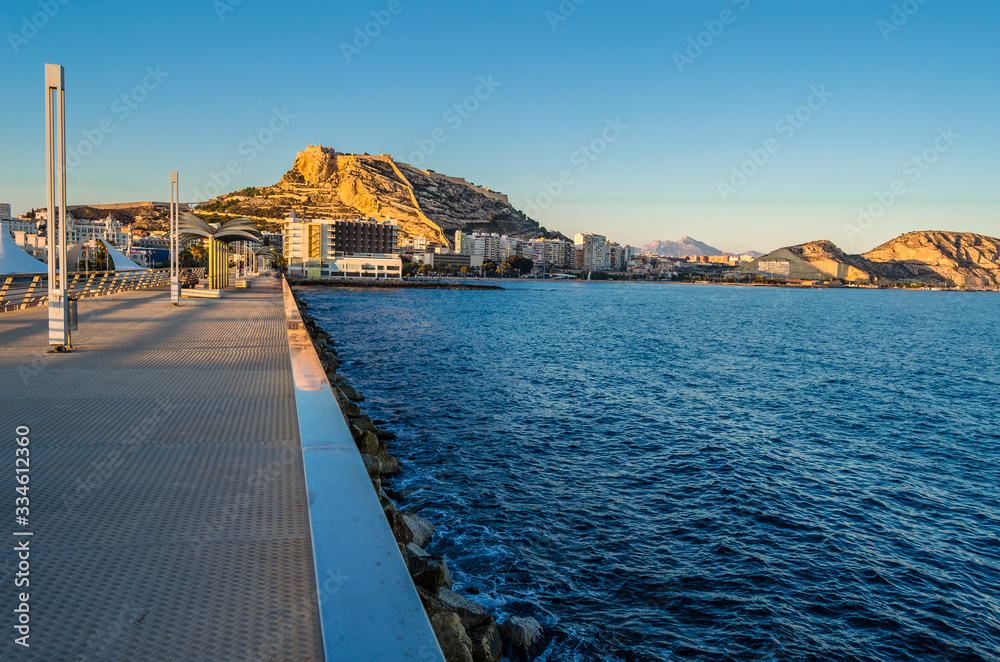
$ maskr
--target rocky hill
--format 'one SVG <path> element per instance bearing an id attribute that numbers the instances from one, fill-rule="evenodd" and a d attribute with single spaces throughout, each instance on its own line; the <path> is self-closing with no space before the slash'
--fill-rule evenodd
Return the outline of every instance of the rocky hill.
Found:
<path id="1" fill-rule="evenodd" d="M 330 148 L 311 145 L 297 155 L 292 168 L 273 186 L 247 189 L 222 196 L 198 207 L 204 211 L 262 219 L 278 220 L 286 217 L 293 209 L 306 218 L 343 218 L 372 217 L 380 220 L 391 218 L 402 226 L 403 238 L 421 235 L 432 241 L 453 242 L 455 230 L 492 232 L 525 238 L 544 236 L 563 238 L 558 232 L 548 232 L 536 222 L 510 205 L 507 196 L 455 177 L 450 177 L 395 161 L 388 155 L 367 155 L 341 154 Z"/>
<path id="2" fill-rule="evenodd" d="M 912 232 L 898 237 L 864 254 L 863 257 L 878 267 L 882 265 L 882 277 L 900 277 L 921 280 L 940 280 L 952 282 L 959 286 L 1000 285 L 1000 239 L 978 234 L 936 231 Z"/>
<path id="3" fill-rule="evenodd" d="M 839 279 L 877 283 L 916 282 L 961 287 L 1000 286 L 1000 239 L 969 233 L 933 231 L 921 231 L 904 234 L 862 255 L 848 255 L 831 242 L 825 240 L 779 249 L 742 267 L 738 271 L 765 275 L 787 270 L 786 277 L 811 280 Z"/>
<path id="4" fill-rule="evenodd" d="M 729 254 L 698 240 L 686 236 L 676 241 L 665 240 L 661 241 L 654 241 L 640 248 L 640 254 L 649 255 L 656 255 L 664 257 L 682 257 L 695 255 L 718 256 Z M 754 251 L 737 254 L 740 255 L 750 255 L 758 258 L 764 254 Z"/>
<path id="5" fill-rule="evenodd" d="M 681 257 L 695 255 L 720 256 L 724 254 L 722 251 L 690 237 L 686 236 L 677 241 L 664 240 L 651 242 L 640 249 L 640 253 L 646 255 L 657 255 L 665 257 Z"/>

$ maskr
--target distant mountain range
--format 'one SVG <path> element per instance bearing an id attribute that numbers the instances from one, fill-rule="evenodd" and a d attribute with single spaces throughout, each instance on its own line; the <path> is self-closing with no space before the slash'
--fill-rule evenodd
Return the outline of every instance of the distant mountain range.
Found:
<path id="1" fill-rule="evenodd" d="M 779 249 L 740 268 L 740 272 L 807 280 L 822 280 L 839 279 L 877 283 L 916 282 L 975 287 L 1000 285 L 1000 239 L 972 233 L 933 231 L 919 231 L 902 235 L 862 255 L 848 255 L 831 242 L 824 240 Z"/>
<path id="2" fill-rule="evenodd" d="M 680 257 L 696 255 L 713 256 L 720 256 L 729 254 L 690 237 L 686 236 L 677 241 L 654 241 L 642 247 L 639 253 L 649 255 L 657 255 L 665 257 Z M 749 255 L 753 257 L 760 257 L 764 254 L 754 251 L 745 252 L 737 255 Z"/>

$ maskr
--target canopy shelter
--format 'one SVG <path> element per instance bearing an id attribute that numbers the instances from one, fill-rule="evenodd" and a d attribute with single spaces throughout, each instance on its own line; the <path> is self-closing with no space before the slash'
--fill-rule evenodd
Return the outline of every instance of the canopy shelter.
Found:
<path id="1" fill-rule="evenodd" d="M 81 254 L 83 253 L 87 243 L 86 239 L 69 248 L 67 252 L 67 262 L 70 272 L 75 272 L 79 271 L 79 263 Z M 88 270 L 86 264 L 84 270 Z"/>
<path id="2" fill-rule="evenodd" d="M 228 285 L 229 273 L 228 242 L 246 240 L 261 243 L 262 238 L 253 221 L 246 218 L 233 219 L 218 225 L 210 224 L 189 213 L 181 213 L 178 222 L 178 236 L 181 241 L 196 239 L 209 239 L 208 249 L 209 261 L 208 273 L 209 287 L 213 289 L 222 289 Z"/>
<path id="3" fill-rule="evenodd" d="M 47 265 L 29 255 L 19 247 L 10 234 L 5 223 L 0 223 L 0 275 L 25 274 L 42 274 L 47 273 Z"/>
<path id="4" fill-rule="evenodd" d="M 268 262 L 275 260 L 275 255 L 272 249 L 268 246 L 264 246 L 254 252 L 255 260 L 255 265 L 254 263 L 255 270 L 259 272 L 265 270 Z"/>
<path id="5" fill-rule="evenodd" d="M 103 239 L 99 238 L 98 241 L 104 246 L 111 261 L 110 267 L 115 271 L 128 271 L 145 270 L 146 268 L 135 263 Z"/>

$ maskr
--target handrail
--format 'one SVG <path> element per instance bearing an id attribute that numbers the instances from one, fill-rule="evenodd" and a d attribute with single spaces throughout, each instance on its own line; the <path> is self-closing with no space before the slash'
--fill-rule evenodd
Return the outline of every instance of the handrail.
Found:
<path id="1" fill-rule="evenodd" d="M 170 279 L 170 269 L 156 269 L 154 270 L 122 271 L 96 271 L 72 272 L 68 288 L 68 295 L 80 298 L 104 296 L 124 291 L 151 288 L 168 284 Z M 35 306 L 44 305 L 48 299 L 47 274 L 0 274 L 0 312 L 23 309 Z M 197 268 L 192 270 L 195 276 L 203 279 L 205 268 Z"/>
<path id="2" fill-rule="evenodd" d="M 286 281 L 282 279 L 286 327 L 305 477 L 323 646 L 326 660 L 383 660 L 395 662 L 444 662 L 444 658 L 421 601 L 414 586 L 358 450 Z"/>

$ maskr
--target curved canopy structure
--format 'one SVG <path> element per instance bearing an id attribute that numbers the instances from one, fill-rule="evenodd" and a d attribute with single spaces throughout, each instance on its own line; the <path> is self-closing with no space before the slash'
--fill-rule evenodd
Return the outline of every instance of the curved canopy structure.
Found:
<path id="1" fill-rule="evenodd" d="M 0 274 L 4 275 L 21 274 L 32 274 L 47 273 L 47 265 L 24 252 L 16 243 L 7 230 L 6 224 L 0 223 Z"/>
<path id="2" fill-rule="evenodd" d="M 104 246 L 111 261 L 114 271 L 129 271 L 144 270 L 147 268 L 138 265 L 112 246 L 105 240 L 99 238 L 100 243 Z"/>
<path id="3" fill-rule="evenodd" d="M 261 242 L 262 238 L 253 221 L 247 218 L 238 218 L 227 221 L 218 226 L 210 224 L 200 218 L 189 213 L 180 213 L 178 224 L 178 235 L 181 240 L 186 240 L 202 238 L 209 238 L 224 242 L 247 240 L 248 241 Z"/>

